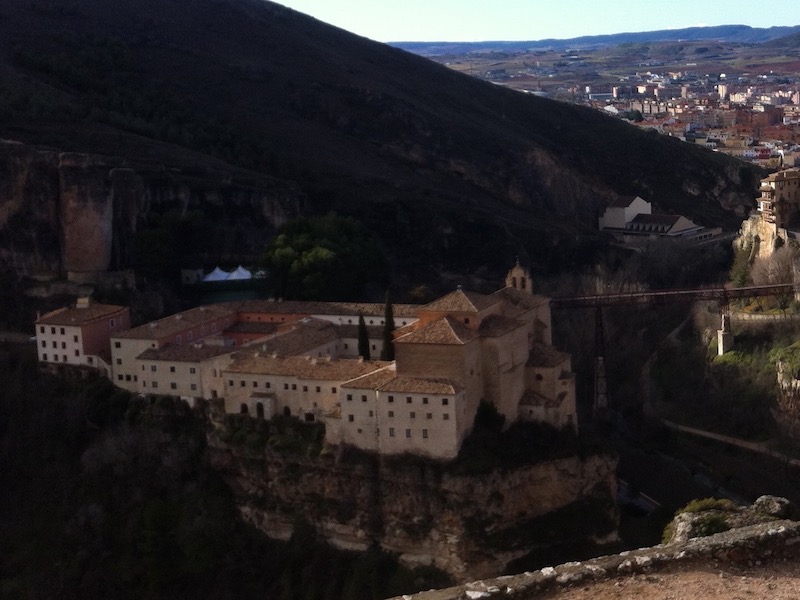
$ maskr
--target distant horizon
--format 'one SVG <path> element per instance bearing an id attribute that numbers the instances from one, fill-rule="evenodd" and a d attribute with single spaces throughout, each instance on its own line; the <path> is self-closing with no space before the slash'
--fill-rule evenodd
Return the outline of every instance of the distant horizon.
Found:
<path id="1" fill-rule="evenodd" d="M 496 0 L 490 4 L 482 0 L 391 0 L 377 3 L 360 0 L 343 0 L 333 3 L 328 0 L 273 0 L 278 3 L 355 34 L 385 43 L 418 42 L 433 43 L 515 42 L 571 39 L 581 37 L 717 26 L 744 25 L 755 28 L 793 27 L 799 24 L 775 22 L 781 17 L 770 11 L 755 11 L 750 0 L 727 0 L 722 11 L 716 3 L 699 4 L 694 0 L 673 0 L 668 11 L 638 11 L 628 5 L 592 3 L 583 0 L 568 0 L 540 5 L 521 0 Z"/>

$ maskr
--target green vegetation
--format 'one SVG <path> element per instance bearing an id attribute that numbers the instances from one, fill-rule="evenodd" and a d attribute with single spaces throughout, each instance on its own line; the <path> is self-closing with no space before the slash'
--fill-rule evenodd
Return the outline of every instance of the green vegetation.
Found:
<path id="1" fill-rule="evenodd" d="M 448 579 L 432 569 L 405 570 L 391 555 L 375 550 L 360 554 L 337 551 L 315 536 L 300 520 L 289 543 L 274 542 L 241 521 L 229 489 L 207 462 L 203 422 L 184 403 L 165 397 L 137 398 L 119 390 L 102 378 L 71 381 L 39 374 L 33 349 L 0 345 L 0 500 L 0 597 L 153 599 L 192 598 L 236 599 L 261 598 L 324 600 L 333 599 L 377 599 L 449 584 Z M 256 430 L 242 435 L 243 443 L 251 443 Z"/>
<path id="2" fill-rule="evenodd" d="M 293 416 L 277 415 L 268 420 L 253 418 L 247 415 L 235 415 L 227 414 L 225 418 L 224 426 L 219 436 L 223 442 L 255 451 L 263 451 L 268 448 L 280 453 L 317 458 L 322 450 L 325 430 L 323 423 L 305 423 Z"/>
<path id="3" fill-rule="evenodd" d="M 739 508 L 734 502 L 728 499 L 710 498 L 692 500 L 688 504 L 676 511 L 674 517 L 688 513 L 706 513 L 694 519 L 693 524 L 694 537 L 703 537 L 726 531 L 731 528 L 724 514 L 734 512 Z M 662 543 L 669 543 L 674 533 L 674 519 L 665 527 L 662 537 Z"/>
<path id="4" fill-rule="evenodd" d="M 264 254 L 263 265 L 269 270 L 274 294 L 285 299 L 318 300 L 351 300 L 363 294 L 368 283 L 381 283 L 386 275 L 386 259 L 380 246 L 364 227 L 354 219 L 343 217 L 331 213 L 326 216 L 295 220 L 282 227 Z"/>

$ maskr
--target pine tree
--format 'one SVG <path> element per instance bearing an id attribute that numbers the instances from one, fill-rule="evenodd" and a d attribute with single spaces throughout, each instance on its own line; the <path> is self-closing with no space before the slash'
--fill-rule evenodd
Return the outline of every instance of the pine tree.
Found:
<path id="1" fill-rule="evenodd" d="M 358 327 L 358 354 L 365 360 L 370 360 L 370 349 L 369 338 L 366 325 L 362 314 L 359 314 Z"/>
<path id="2" fill-rule="evenodd" d="M 384 320 L 383 339 L 383 344 L 380 359 L 386 361 L 392 361 L 395 357 L 392 332 L 394 331 L 395 327 L 391 294 L 389 290 L 387 290 L 385 298 Z"/>

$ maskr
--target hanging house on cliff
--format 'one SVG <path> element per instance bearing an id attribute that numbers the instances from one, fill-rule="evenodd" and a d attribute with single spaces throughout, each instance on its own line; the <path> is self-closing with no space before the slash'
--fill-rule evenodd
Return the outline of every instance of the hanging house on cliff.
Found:
<path id="1" fill-rule="evenodd" d="M 755 256 L 767 258 L 779 247 L 790 240 L 800 241 L 800 168 L 790 168 L 771 174 L 762 180 L 759 190 L 760 196 L 757 200 L 757 208 L 742 225 L 737 243 L 741 246 L 752 241 Z"/>
<path id="2" fill-rule="evenodd" d="M 384 304 L 252 301 L 230 302 L 198 307 L 133 328 L 106 332 L 106 344 L 111 348 L 108 375 L 116 385 L 135 393 L 173 395 L 193 402 L 198 398 L 223 400 L 225 411 L 267 419 L 277 415 L 293 415 L 307 422 L 325 422 L 327 443 L 346 444 L 385 454 L 412 452 L 439 459 L 453 459 L 471 428 L 480 401 L 491 401 L 510 423 L 519 420 L 546 422 L 558 428 L 577 428 L 574 379 L 569 356 L 552 347 L 549 299 L 533 294 L 529 273 L 518 264 L 507 274 L 506 287 L 488 295 L 458 289 L 424 306 L 394 304 L 394 361 L 368 360 L 358 355 L 357 324 L 360 314 L 366 321 L 371 356 L 377 356 L 383 346 Z"/>

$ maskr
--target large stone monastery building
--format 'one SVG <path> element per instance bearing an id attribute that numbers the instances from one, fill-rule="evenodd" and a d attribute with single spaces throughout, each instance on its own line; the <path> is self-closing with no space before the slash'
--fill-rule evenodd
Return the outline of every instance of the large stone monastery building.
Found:
<path id="1" fill-rule="evenodd" d="M 577 429 L 574 380 L 570 356 L 552 347 L 549 299 L 532 293 L 530 276 L 518 263 L 508 274 L 505 287 L 487 296 L 459 289 L 424 306 L 394 304 L 394 362 L 371 360 L 358 354 L 358 318 L 362 315 L 367 326 L 371 358 L 381 354 L 384 319 L 383 304 L 252 301 L 231 302 L 198 307 L 136 327 L 107 330 L 105 357 L 106 373 L 118 387 L 137 393 L 174 395 L 193 403 L 196 399 L 221 399 L 227 413 L 244 413 L 263 420 L 278 414 L 295 416 L 307 422 L 324 421 L 327 443 L 345 443 L 367 450 L 390 454 L 409 452 L 441 459 L 454 458 L 471 428 L 480 400 L 492 402 L 508 421 L 528 420 Z M 43 350 L 62 340 L 51 340 L 54 318 L 65 322 L 88 308 L 63 308 L 36 321 L 41 362 L 51 367 L 64 367 Z M 103 307 L 103 315 L 128 315 L 124 307 Z"/>

